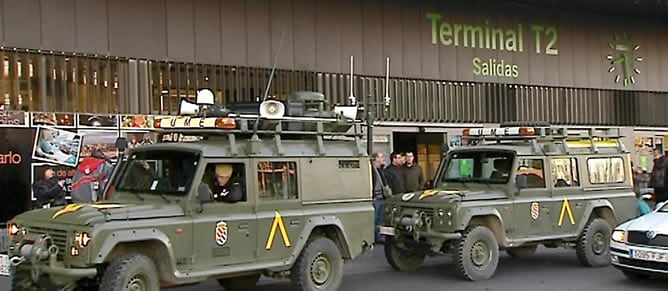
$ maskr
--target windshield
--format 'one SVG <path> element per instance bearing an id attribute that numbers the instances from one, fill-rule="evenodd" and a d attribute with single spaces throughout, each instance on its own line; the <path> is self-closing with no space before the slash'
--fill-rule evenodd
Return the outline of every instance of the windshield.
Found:
<path id="1" fill-rule="evenodd" d="M 451 153 L 440 182 L 475 182 L 486 183 L 503 184 L 507 182 L 509 178 L 512 166 L 513 156 L 512 152 L 488 151 L 469 151 L 465 152 L 457 152 Z"/>
<path id="2" fill-rule="evenodd" d="M 199 159 L 199 154 L 193 152 L 168 150 L 153 150 L 149 151 L 141 151 L 133 153 L 129 156 L 117 181 L 116 189 L 120 191 L 163 194 L 178 194 L 183 195 L 187 194 L 190 189 Z"/>

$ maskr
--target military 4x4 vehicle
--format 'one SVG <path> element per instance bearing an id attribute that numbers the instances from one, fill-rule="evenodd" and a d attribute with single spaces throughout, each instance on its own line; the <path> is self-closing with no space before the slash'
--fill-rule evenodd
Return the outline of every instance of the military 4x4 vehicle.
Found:
<path id="1" fill-rule="evenodd" d="M 464 130 L 463 136 L 468 145 L 449 151 L 439 167 L 432 189 L 419 192 L 397 195 L 385 201 L 383 225 L 379 231 L 387 236 L 384 250 L 387 261 L 395 269 L 403 271 L 414 270 L 422 264 L 426 256 L 452 255 L 458 273 L 466 279 L 474 281 L 488 279 L 494 274 L 498 264 L 500 250 L 505 250 L 511 257 L 532 256 L 540 244 L 553 249 L 560 246 L 574 247 L 580 262 L 588 266 L 601 266 L 609 264 L 609 241 L 612 228 L 622 221 L 632 218 L 636 212 L 629 157 L 621 142 L 619 129 L 605 132 L 593 129 L 576 132 L 550 126 L 530 127 L 503 126 L 499 128 L 481 128 Z"/>
<path id="2" fill-rule="evenodd" d="M 64 207 L 34 210 L 17 216 L 9 222 L 13 290 L 37 290 L 42 284 L 59 286 L 66 290 L 158 290 L 163 287 L 215 279 L 228 290 L 253 288 L 261 275 L 291 279 L 294 288 L 300 290 L 336 290 L 342 281 L 344 259 L 351 259 L 373 248 L 374 209 L 371 202 L 370 161 L 360 138 L 361 124 L 343 118 L 282 116 L 286 106 L 276 100 L 262 103 L 260 116 L 248 116 L 237 113 L 219 114 L 213 117 L 173 117 L 156 120 L 155 124 L 165 139 L 192 142 L 160 143 L 131 149 L 126 155 L 126 160 L 118 165 L 102 200 L 93 204 L 71 204 Z M 304 112 L 303 101 L 288 104 Z M 324 101 L 322 95 L 315 94 L 311 100 Z"/>

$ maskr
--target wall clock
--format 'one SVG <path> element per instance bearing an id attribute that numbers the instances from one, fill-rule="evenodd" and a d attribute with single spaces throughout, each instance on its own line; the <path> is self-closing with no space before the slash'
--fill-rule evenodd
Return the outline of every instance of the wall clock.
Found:
<path id="1" fill-rule="evenodd" d="M 636 67 L 637 63 L 642 62 L 643 58 L 638 55 L 640 47 L 637 43 L 634 42 L 632 36 L 625 32 L 620 36 L 619 34 L 615 33 L 612 41 L 607 44 L 612 51 L 606 57 L 610 64 L 608 71 L 609 73 L 613 74 L 615 83 L 619 83 L 622 82 L 624 86 L 628 86 L 634 84 L 636 80 L 635 76 L 640 75 L 640 70 Z"/>

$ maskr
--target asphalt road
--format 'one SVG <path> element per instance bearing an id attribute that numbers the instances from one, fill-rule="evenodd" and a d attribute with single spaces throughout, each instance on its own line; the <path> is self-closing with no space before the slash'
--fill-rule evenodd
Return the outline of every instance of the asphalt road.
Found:
<path id="1" fill-rule="evenodd" d="M 534 257 L 521 259 L 513 259 L 503 253 L 495 276 L 489 280 L 481 282 L 471 282 L 460 280 L 448 257 L 429 258 L 424 266 L 417 271 L 409 273 L 394 272 L 384 259 L 382 248 L 377 248 L 373 253 L 346 264 L 343 282 L 340 290 L 353 291 L 390 290 L 394 291 L 451 290 L 517 291 L 578 290 L 603 290 L 608 291 L 621 290 L 665 290 L 668 285 L 668 280 L 632 281 L 626 279 L 621 272 L 612 267 L 590 268 L 580 266 L 573 250 L 540 248 Z M 289 290 L 289 282 L 285 280 L 263 279 L 258 284 L 256 290 L 271 291 Z M 170 291 L 208 291 L 225 290 L 213 280 L 196 285 L 166 289 Z M 0 276 L 0 290 L 9 290 L 9 278 Z"/>

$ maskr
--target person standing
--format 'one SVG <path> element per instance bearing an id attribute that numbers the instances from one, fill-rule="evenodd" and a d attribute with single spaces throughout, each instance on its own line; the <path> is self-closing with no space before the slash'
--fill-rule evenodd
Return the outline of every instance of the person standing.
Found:
<path id="1" fill-rule="evenodd" d="M 46 208 L 65 205 L 67 203 L 65 198 L 66 194 L 63 188 L 65 181 L 59 179 L 55 176 L 55 172 L 53 168 L 49 167 L 44 170 L 44 171 L 39 180 L 35 181 L 33 185 L 33 191 L 37 201 L 37 207 L 42 208 Z"/>
<path id="2" fill-rule="evenodd" d="M 414 152 L 407 152 L 405 156 L 404 172 L 405 176 L 405 184 L 406 192 L 413 192 L 423 190 L 425 183 L 424 175 L 421 166 L 415 162 Z"/>
<path id="3" fill-rule="evenodd" d="M 387 179 L 388 184 L 392 191 L 393 195 L 402 194 L 406 192 L 406 184 L 404 171 L 403 166 L 404 158 L 403 154 L 397 152 L 393 152 L 390 156 L 391 164 L 385 168 L 384 172 Z"/>
<path id="4" fill-rule="evenodd" d="M 663 156 L 660 148 L 654 148 L 654 159 L 653 168 L 650 177 L 650 185 L 654 190 L 654 202 L 659 203 L 668 200 L 668 188 L 666 184 L 666 179 L 667 177 L 666 172 L 668 169 L 668 160 L 664 154 Z"/>
<path id="5" fill-rule="evenodd" d="M 96 149 L 91 152 L 91 156 L 83 159 L 78 165 L 74 175 L 73 180 L 71 196 L 74 203 L 87 203 L 96 202 L 100 196 L 98 195 L 105 187 L 114 166 L 107 159 L 104 153 L 100 149 Z"/>
<path id="6" fill-rule="evenodd" d="M 387 196 L 392 194 L 387 192 L 387 180 L 383 171 L 384 161 L 384 154 L 381 152 L 372 153 L 372 180 L 373 200 L 373 204 L 375 212 L 375 224 L 374 231 L 376 243 L 383 243 L 384 239 L 382 235 L 379 234 L 379 226 L 382 225 L 384 201 Z"/>

